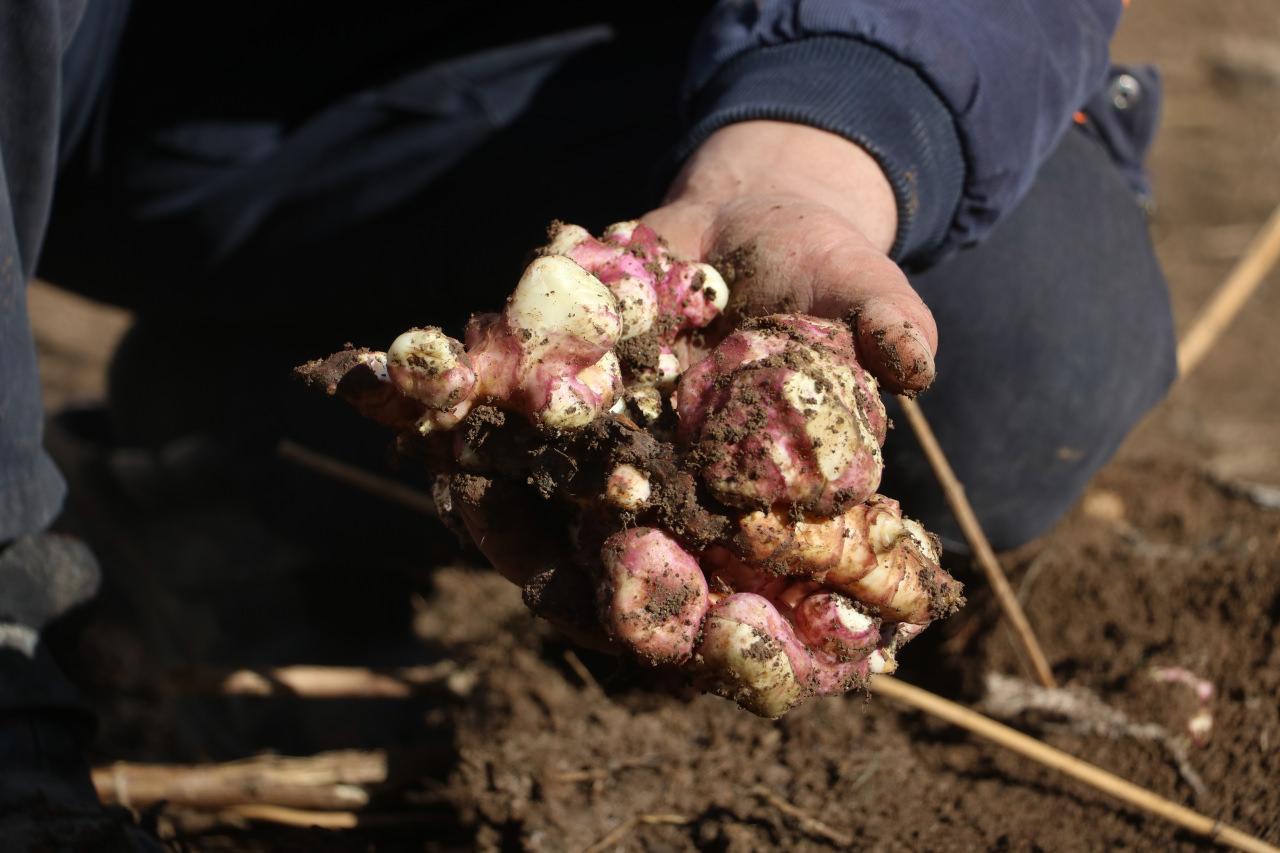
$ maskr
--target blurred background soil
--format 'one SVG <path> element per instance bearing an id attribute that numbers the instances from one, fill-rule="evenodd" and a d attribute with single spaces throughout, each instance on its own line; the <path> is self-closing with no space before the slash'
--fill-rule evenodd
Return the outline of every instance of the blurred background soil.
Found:
<path id="1" fill-rule="evenodd" d="M 199 814 L 170 805 L 139 814 L 178 850 L 583 849 L 605 838 L 609 849 L 821 849 L 843 839 L 867 849 L 1190 849 L 1203 842 L 980 741 L 882 700 L 858 696 L 814 702 L 776 723 L 756 719 L 715 698 L 671 695 L 647 676 L 608 659 L 574 651 L 524 612 L 517 592 L 458 550 L 435 523 L 282 463 L 280 481 L 306 498 L 305 506 L 255 505 L 226 483 L 212 483 L 198 501 L 129 488 L 149 470 L 145 458 L 111 459 L 112 500 L 101 499 L 102 462 L 77 441 L 50 435 L 72 476 L 96 501 L 72 500 L 67 524 L 93 540 L 112 575 L 103 602 L 67 629 L 60 642 L 103 718 L 94 761 L 221 762 L 268 751 L 300 756 L 339 748 L 385 749 L 396 773 L 377 789 L 356 830 L 300 829 Z M 1182 666 L 1215 685 L 1212 731 L 1187 756 L 1204 783 L 1199 793 L 1161 745 L 1028 718 L 1017 721 L 1059 747 L 1280 844 L 1280 381 L 1280 271 L 1275 271 L 1203 364 L 1142 423 L 1069 518 L 1045 539 L 1006 557 L 1006 564 L 1061 681 L 1091 689 L 1133 719 L 1181 733 L 1199 707 L 1189 688 L 1152 679 L 1152 667 Z M 1179 328 L 1184 330 L 1280 198 L 1280 11 L 1274 0 L 1139 0 L 1128 11 L 1115 47 L 1117 61 L 1158 63 L 1164 76 L 1166 111 L 1152 161 L 1155 186 L 1154 238 L 1170 282 Z M 194 696 L 173 687 L 174 673 L 196 666 L 241 667 L 291 663 L 437 666 L 450 676 L 411 700 L 349 700 Z M 129 316 L 37 283 L 30 294 L 50 411 L 101 400 L 108 357 Z M 969 607 L 907 650 L 903 678 L 970 704 L 983 701 L 985 673 L 1022 673 L 981 581 L 959 566 L 971 592 Z M 825 829 L 779 808 L 760 788 L 825 823 Z"/>

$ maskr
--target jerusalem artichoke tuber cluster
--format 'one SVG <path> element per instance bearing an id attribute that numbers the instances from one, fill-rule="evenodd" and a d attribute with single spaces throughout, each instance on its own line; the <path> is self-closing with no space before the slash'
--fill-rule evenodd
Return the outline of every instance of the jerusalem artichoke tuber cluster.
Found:
<path id="1" fill-rule="evenodd" d="M 699 685 L 763 716 L 777 717 L 810 696 L 843 693 L 877 672 L 891 672 L 902 645 L 962 602 L 960 587 L 939 565 L 938 543 L 890 499 L 877 494 L 888 421 L 874 380 L 857 362 L 853 337 L 844 323 L 802 315 L 775 315 L 747 321 L 711 346 L 709 327 L 725 308 L 729 289 L 714 267 L 675 259 L 652 230 L 636 221 L 612 225 L 599 240 L 578 226 L 557 224 L 500 313 L 473 316 L 461 342 L 432 327 L 404 332 L 384 353 L 351 349 L 298 368 L 303 377 L 345 397 L 364 413 L 400 431 L 402 448 L 421 451 L 444 479 L 438 495 L 504 575 L 522 586 L 529 606 L 584 643 L 625 651 L 653 665 L 680 668 Z"/>

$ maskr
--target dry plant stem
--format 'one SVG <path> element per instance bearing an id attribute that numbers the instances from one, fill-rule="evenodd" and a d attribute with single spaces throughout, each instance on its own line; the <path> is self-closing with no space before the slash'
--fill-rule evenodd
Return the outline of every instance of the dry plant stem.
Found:
<path id="1" fill-rule="evenodd" d="M 607 772 L 601 769 L 568 771 L 551 776 L 549 781 L 564 784 L 573 784 L 585 782 L 596 783 L 606 781 L 609 777 Z"/>
<path id="2" fill-rule="evenodd" d="M 855 839 L 849 834 L 834 828 L 783 799 L 762 786 L 757 786 L 752 789 L 752 793 L 797 822 L 803 830 L 833 843 L 841 847 L 852 847 Z"/>
<path id="3" fill-rule="evenodd" d="M 385 477 L 374 474 L 360 467 L 348 464 L 325 454 L 284 439 L 277 445 L 277 453 L 283 459 L 320 475 L 351 486 L 372 495 L 415 511 L 434 517 L 438 515 L 436 506 L 430 495 Z"/>
<path id="4" fill-rule="evenodd" d="M 1177 353 L 1177 359 L 1180 375 L 1184 377 L 1196 367 L 1260 285 L 1280 257 L 1280 205 L 1277 206 L 1226 279 L 1220 286 L 1179 343 Z"/>
<path id="5" fill-rule="evenodd" d="M 1017 642 L 1031 665 L 1033 675 L 1042 686 L 1052 688 L 1057 686 L 1045 655 L 1023 609 L 982 529 L 959 481 L 946 458 L 918 404 L 912 399 L 900 396 L 899 402 L 941 486 L 962 531 L 1013 629 Z"/>
<path id="6" fill-rule="evenodd" d="M 261 804 L 244 804 L 221 809 L 216 816 L 226 822 L 257 821 L 295 827 L 329 829 L 334 830 L 364 827 L 418 825 L 437 822 L 438 818 L 429 812 L 359 813 L 348 811 L 312 810 Z"/>
<path id="7" fill-rule="evenodd" d="M 627 819 L 593 844 L 584 849 L 583 853 L 598 853 L 611 847 L 619 842 L 638 826 L 645 825 L 686 825 L 691 822 L 690 818 L 677 814 L 656 813 L 637 815 Z"/>
<path id="8" fill-rule="evenodd" d="M 357 667 L 301 665 L 256 670 L 244 669 L 231 671 L 211 670 L 195 670 L 183 673 L 165 685 L 175 692 L 198 695 L 288 696 L 317 699 L 363 698 L 407 698 L 424 689 L 440 685 L 460 671 L 452 661 L 444 661 L 437 664 L 384 670 L 373 670 Z"/>
<path id="9" fill-rule="evenodd" d="M 600 685 L 580 658 L 572 649 L 566 649 L 563 656 L 565 661 L 585 688 L 600 693 L 604 692 Z"/>
<path id="10" fill-rule="evenodd" d="M 92 770 L 92 778 L 101 802 L 139 808 L 161 801 L 203 809 L 221 809 L 249 804 L 270 805 L 301 809 L 342 810 L 364 807 L 370 798 L 363 786 L 384 783 L 388 777 L 388 757 L 382 752 L 338 751 L 298 758 L 262 757 L 222 764 L 198 765 L 156 765 L 119 762 Z"/>
<path id="11" fill-rule="evenodd" d="M 356 813 L 349 811 L 327 811 L 300 809 L 272 805 L 256 804 L 248 804 L 229 807 L 220 811 L 226 818 L 267 822 L 296 827 L 314 827 L 326 829 L 350 829 L 358 826 L 361 820 Z"/>
<path id="12" fill-rule="evenodd" d="M 982 737 L 1047 767 L 1061 772 L 1135 807 L 1163 818 L 1190 831 L 1222 844 L 1253 853 L 1280 853 L 1279 849 L 1262 840 L 1212 818 L 1177 804 L 1141 787 L 960 705 L 891 677 L 879 676 L 872 679 L 870 686 L 872 691 L 927 713 Z"/>

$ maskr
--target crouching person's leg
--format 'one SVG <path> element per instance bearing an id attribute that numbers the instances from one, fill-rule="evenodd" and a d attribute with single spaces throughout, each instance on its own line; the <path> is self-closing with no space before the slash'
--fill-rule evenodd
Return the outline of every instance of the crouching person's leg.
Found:
<path id="1" fill-rule="evenodd" d="M 1152 249 L 1144 216 L 1132 192 L 1101 146 L 1081 132 L 1072 130 L 1044 166 L 1029 194 L 989 239 L 912 279 L 933 312 L 939 327 L 938 379 L 919 400 L 995 548 L 1014 547 L 1046 532 L 1067 510 L 1145 412 L 1162 398 L 1176 375 L 1174 334 L 1166 285 Z M 914 437 L 901 426 L 886 442 L 886 493 L 898 498 L 952 549 L 963 549 L 963 539 Z"/>
<path id="2" fill-rule="evenodd" d="M 34 534 L 0 546 L 0 768 L 0 806 L 20 807 L 24 800 L 67 804 L 84 803 L 90 813 L 96 811 L 96 796 L 91 788 L 81 752 L 93 726 L 92 715 L 53 661 L 41 638 L 47 624 L 93 596 L 98 586 L 98 567 L 88 548 L 74 539 L 53 534 Z"/>
<path id="3" fill-rule="evenodd" d="M 27 318 L 26 287 L 33 269 L 49 207 L 60 139 L 75 135 L 76 110 L 60 108 L 69 103 L 91 104 L 88 53 L 110 29 L 103 23 L 120 5 L 101 3 L 90 12 L 73 4 L 23 4 L 6 7 L 0 33 L 0 176 L 0 849 L 7 851 L 50 850 L 158 850 L 118 815 L 101 809 L 82 750 L 93 727 L 93 718 L 47 652 L 41 634 L 52 621 L 92 596 L 98 587 L 98 567 L 84 544 L 43 531 L 60 509 L 66 486 L 42 446 L 42 410 L 34 343 Z M 86 46 L 71 53 L 68 43 Z"/>
<path id="4" fill-rule="evenodd" d="M 134 826 L 123 810 L 103 810 L 91 781 L 84 751 L 95 729 L 94 714 L 58 668 L 42 637 L 52 624 L 93 597 L 99 585 L 98 565 L 88 547 L 73 538 L 51 533 L 36 533 L 20 537 L 0 547 L 0 840 L 0 847 L 7 851 L 65 850 L 158 851 L 158 845 Z"/>

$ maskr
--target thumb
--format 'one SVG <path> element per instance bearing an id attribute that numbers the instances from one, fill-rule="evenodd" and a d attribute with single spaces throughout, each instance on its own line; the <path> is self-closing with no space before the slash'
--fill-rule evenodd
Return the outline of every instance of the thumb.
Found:
<path id="1" fill-rule="evenodd" d="M 933 316 L 898 266 L 830 207 L 781 197 L 754 197 L 712 209 L 702 205 L 672 204 L 646 215 L 646 220 L 680 252 L 693 253 L 717 266 L 731 287 L 729 319 L 779 312 L 799 312 L 848 321 L 855 334 L 860 362 L 891 392 L 913 394 L 926 389 L 934 379 L 937 331 Z"/>

